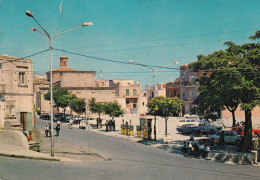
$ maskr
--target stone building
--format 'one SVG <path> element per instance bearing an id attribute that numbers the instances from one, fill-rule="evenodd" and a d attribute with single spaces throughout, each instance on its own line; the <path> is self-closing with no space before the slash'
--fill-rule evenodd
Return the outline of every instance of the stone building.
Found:
<path id="1" fill-rule="evenodd" d="M 184 101 L 183 107 L 182 114 L 187 114 L 191 112 L 193 100 L 194 101 L 198 95 L 198 91 L 199 83 L 198 79 L 201 77 L 201 72 L 194 72 L 189 69 L 188 68 L 188 64 L 187 64 L 180 66 L 180 82 L 181 80 L 180 87 L 180 99 Z"/>
<path id="2" fill-rule="evenodd" d="M 126 113 L 130 114 L 145 113 L 147 110 L 147 102 L 146 95 L 145 91 L 143 94 L 141 91 L 141 84 L 138 82 L 134 82 L 134 80 L 110 80 L 109 82 L 109 86 L 112 87 L 114 87 L 116 90 L 116 98 L 119 103 Z M 142 97 L 145 95 L 145 98 Z"/>
<path id="3" fill-rule="evenodd" d="M 166 83 L 166 97 L 173 97 L 178 96 L 176 97 L 180 98 L 180 85 L 179 78 L 174 82 L 170 82 Z"/>
<path id="4" fill-rule="evenodd" d="M 5 55 L 0 55 L 0 128 L 4 127 L 5 122 L 10 122 L 12 127 L 13 128 L 17 128 L 26 131 L 32 130 L 34 123 L 33 119 L 34 115 L 34 105 L 33 100 L 34 102 L 33 85 L 33 75 L 32 60 L 28 59 L 22 59 Z"/>
<path id="5" fill-rule="evenodd" d="M 81 71 L 69 68 L 68 63 L 68 59 L 65 55 L 60 58 L 60 67 L 53 70 L 53 84 L 54 86 L 68 89 L 71 93 L 75 94 L 77 97 L 85 100 L 88 105 L 89 98 L 95 98 L 97 102 L 106 102 L 115 101 L 115 87 L 108 87 L 108 82 L 100 80 L 96 81 L 96 71 Z M 36 94 L 40 94 L 36 102 L 40 102 L 40 106 L 42 107 L 42 112 L 46 112 L 50 113 L 50 108 L 44 108 L 49 101 L 44 100 L 43 94 L 48 92 L 47 86 L 46 88 L 43 83 L 37 88 L 35 88 Z M 50 82 L 50 72 L 47 72 L 47 81 Z M 67 109 L 67 113 L 71 113 L 68 107 Z M 87 113 L 91 113 L 88 110 Z"/>

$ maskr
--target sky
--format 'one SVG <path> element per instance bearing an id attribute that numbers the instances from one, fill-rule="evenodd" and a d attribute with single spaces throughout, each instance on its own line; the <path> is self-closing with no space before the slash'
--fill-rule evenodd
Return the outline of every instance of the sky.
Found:
<path id="1" fill-rule="evenodd" d="M 33 56 L 29 56 L 49 48 L 49 39 L 41 34 L 30 30 L 31 26 L 41 30 L 32 18 L 26 16 L 25 11 L 30 10 L 36 19 L 46 30 L 52 36 L 87 22 L 93 22 L 93 26 L 80 28 L 57 37 L 53 39 L 53 69 L 59 68 L 59 57 L 66 55 L 69 59 L 69 66 L 75 70 L 96 71 L 97 76 L 106 80 L 115 79 L 132 79 L 141 83 L 143 88 L 147 85 L 153 85 L 152 72 L 150 68 L 127 62 L 130 60 L 155 68 L 165 65 L 176 60 L 180 63 L 166 66 L 170 69 L 159 68 L 156 73 L 156 83 L 164 83 L 175 80 L 179 75 L 178 66 L 196 61 L 199 54 L 207 55 L 221 49 L 225 49 L 224 42 L 232 41 L 238 44 L 242 44 L 250 41 L 248 37 L 260 29 L 260 0 L 211 0 L 97 0 L 8 0 L 0 0 L 0 54 L 18 57 L 27 57 L 33 60 L 33 69 L 35 73 L 44 74 L 50 70 L 50 60 L 48 50 Z"/>

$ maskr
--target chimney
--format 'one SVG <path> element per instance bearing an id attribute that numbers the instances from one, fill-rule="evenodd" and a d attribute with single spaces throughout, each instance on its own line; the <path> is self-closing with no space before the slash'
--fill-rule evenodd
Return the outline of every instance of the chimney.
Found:
<path id="1" fill-rule="evenodd" d="M 64 67 L 68 67 L 68 58 L 65 56 L 61 56 L 60 59 L 60 68 Z"/>

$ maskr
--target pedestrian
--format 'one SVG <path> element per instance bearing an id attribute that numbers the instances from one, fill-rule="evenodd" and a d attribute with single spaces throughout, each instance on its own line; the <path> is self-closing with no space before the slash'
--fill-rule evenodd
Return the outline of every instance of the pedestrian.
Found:
<path id="1" fill-rule="evenodd" d="M 106 120 L 105 124 L 106 128 L 106 132 L 108 132 L 108 120 Z"/>
<path id="2" fill-rule="evenodd" d="M 189 142 L 188 143 L 188 157 L 192 157 L 193 156 L 193 152 L 194 148 L 191 141 Z"/>
<path id="3" fill-rule="evenodd" d="M 73 121 L 73 119 L 70 119 L 69 121 L 69 125 L 70 129 L 72 129 Z"/>
<path id="4" fill-rule="evenodd" d="M 190 141 L 194 141 L 194 135 L 192 134 L 190 134 Z"/>
<path id="5" fill-rule="evenodd" d="M 55 129 L 56 131 L 56 136 L 59 136 L 60 126 L 60 121 L 57 121 L 57 124 Z"/>
<path id="6" fill-rule="evenodd" d="M 29 142 L 33 140 L 32 135 L 32 134 L 33 133 L 29 132 L 28 140 Z"/>
<path id="7" fill-rule="evenodd" d="M 187 149 L 187 145 L 185 140 L 183 143 L 183 146 L 181 147 L 181 151 L 185 154 L 187 150 L 186 147 Z"/>
<path id="8" fill-rule="evenodd" d="M 112 124 L 113 126 L 113 131 L 115 131 L 115 120 L 114 119 Z"/>
<path id="9" fill-rule="evenodd" d="M 200 156 L 203 157 L 204 151 L 205 148 L 203 143 L 201 142 L 199 146 L 200 152 Z"/>
<path id="10" fill-rule="evenodd" d="M 219 143 L 221 148 L 224 148 L 225 144 L 225 138 L 224 131 L 222 131 L 220 135 Z"/>
<path id="11" fill-rule="evenodd" d="M 109 131 L 111 131 L 112 125 L 112 120 L 109 120 L 108 124 L 109 128 Z"/>
<path id="12" fill-rule="evenodd" d="M 205 147 L 204 154 L 204 155 L 202 156 L 207 157 L 210 151 L 210 146 L 208 145 Z"/>

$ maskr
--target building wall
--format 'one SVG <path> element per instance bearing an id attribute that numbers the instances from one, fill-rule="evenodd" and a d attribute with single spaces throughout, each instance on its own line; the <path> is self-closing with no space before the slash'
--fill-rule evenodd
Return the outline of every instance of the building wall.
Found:
<path id="1" fill-rule="evenodd" d="M 63 72 L 61 75 L 61 80 L 60 78 L 61 83 L 61 87 L 93 87 L 97 87 L 95 79 L 95 72 L 91 71 L 90 72 L 86 71 L 84 72 Z"/>
<path id="2" fill-rule="evenodd" d="M 33 77 L 32 60 L 26 59 L 22 60 L 18 58 L 9 56 L 4 56 L 0 55 L 0 97 L 1 104 L 0 113 L 1 114 L 0 119 L 0 128 L 3 127 L 4 122 L 8 120 L 13 124 L 20 124 L 20 113 L 30 113 L 25 120 L 25 124 L 27 123 L 28 127 L 33 128 L 33 123 L 32 118 L 34 105 L 33 100 L 34 102 L 33 87 Z M 27 130 L 27 125 L 24 129 Z"/>

